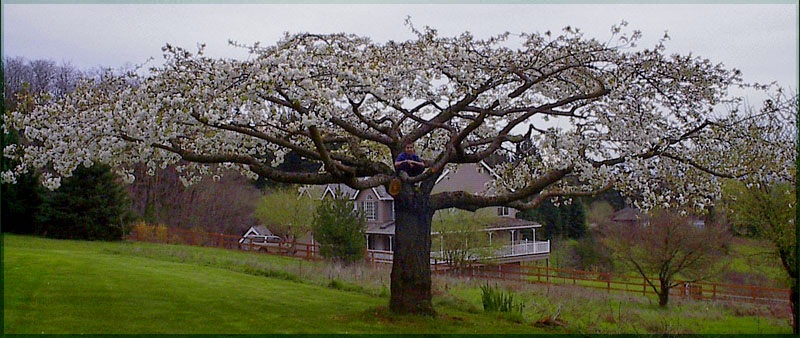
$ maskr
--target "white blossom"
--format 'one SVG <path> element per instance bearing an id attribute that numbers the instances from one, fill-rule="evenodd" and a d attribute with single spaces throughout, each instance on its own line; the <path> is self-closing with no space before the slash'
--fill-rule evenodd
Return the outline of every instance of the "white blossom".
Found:
<path id="1" fill-rule="evenodd" d="M 377 44 L 368 38 L 345 34 L 287 34 L 273 46 L 249 46 L 249 60 L 214 59 L 173 46 L 164 47 L 165 62 L 146 75 L 108 76 L 97 82 L 85 82 L 63 100 L 36 107 L 32 112 L 10 112 L 3 127 L 18 130 L 30 142 L 6 148 L 3 154 L 21 162 L 17 167 L 2 173 L 4 183 L 31 169 L 42 171 L 45 186 L 55 187 L 79 165 L 110 164 L 123 169 L 146 162 L 148 174 L 178 163 L 183 156 L 218 164 L 218 168 L 196 163 L 176 167 L 184 184 L 196 183 L 206 174 L 220 180 L 221 168 L 237 170 L 252 179 L 262 174 L 301 184 L 320 179 L 345 181 L 326 171 L 316 176 L 282 173 L 278 168 L 292 151 L 320 164 L 324 154 L 342 167 L 358 172 L 359 178 L 380 177 L 369 184 L 384 184 L 393 173 L 392 158 L 402 146 L 403 138 L 413 137 L 422 155 L 429 160 L 445 157 L 445 171 L 458 161 L 479 162 L 492 153 L 512 153 L 531 126 L 527 141 L 535 151 L 513 154 L 513 160 L 494 167 L 498 178 L 490 186 L 498 195 L 522 191 L 551 174 L 564 171 L 564 175 L 519 200 L 546 193 L 561 197 L 565 204 L 570 195 L 597 190 L 610 184 L 624 192 L 635 192 L 644 198 L 635 202 L 643 208 L 679 204 L 702 209 L 714 203 L 711 197 L 719 193 L 719 181 L 714 176 L 755 177 L 774 180 L 791 178 L 795 155 L 796 123 L 792 116 L 779 116 L 786 110 L 776 109 L 746 116 L 735 113 L 744 100 L 729 96 L 729 87 L 770 88 L 742 81 L 741 73 L 697 56 L 666 53 L 667 35 L 651 48 L 635 47 L 644 33 L 628 29 L 625 21 L 612 27 L 608 44 L 585 38 L 579 30 L 570 26 L 563 34 L 504 34 L 481 40 L 467 33 L 454 37 L 441 37 L 433 30 L 413 30 L 416 40 Z M 319 150 L 308 130 L 315 125 L 331 148 Z M 790 127 L 782 140 L 765 136 L 778 130 L 789 121 Z M 733 107 L 730 116 L 713 113 L 720 107 Z M 128 181 L 134 180 L 131 171 L 118 171 Z"/>

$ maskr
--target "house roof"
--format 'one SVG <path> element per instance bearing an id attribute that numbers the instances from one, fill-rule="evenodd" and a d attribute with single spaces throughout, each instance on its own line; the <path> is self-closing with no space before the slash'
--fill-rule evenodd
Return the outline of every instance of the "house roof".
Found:
<path id="1" fill-rule="evenodd" d="M 495 220 L 486 226 L 486 231 L 502 230 L 506 230 L 525 229 L 542 227 L 542 225 L 537 222 L 514 218 L 506 217 L 496 217 Z"/>
<path id="2" fill-rule="evenodd" d="M 438 179 L 432 193 L 452 191 L 463 191 L 471 193 L 480 193 L 489 191 L 487 183 L 494 179 L 495 175 L 493 170 L 484 163 L 471 163 L 459 164 L 453 169 L 446 169 Z"/>
<path id="3" fill-rule="evenodd" d="M 490 223 L 486 225 L 484 231 L 498 231 L 513 230 L 537 228 L 541 227 L 542 225 L 536 222 L 505 217 L 498 217 Z M 368 234 L 374 234 L 393 235 L 395 232 L 395 221 L 390 221 L 382 224 L 368 224 L 365 233 Z"/>
<path id="4" fill-rule="evenodd" d="M 325 197 L 329 194 L 337 199 L 341 195 L 347 196 L 347 198 L 353 200 L 357 198 L 361 191 L 351 188 L 344 184 L 339 183 L 337 184 L 328 184 L 321 191 L 308 188 L 301 190 L 300 194 L 308 194 L 317 199 L 321 199 Z M 391 195 L 386 190 L 384 186 L 378 186 L 376 187 L 369 188 L 379 200 L 383 200 L 392 201 L 393 199 Z"/>
<path id="5" fill-rule="evenodd" d="M 344 184 L 339 183 L 335 184 L 327 184 L 321 196 L 317 197 L 320 199 L 324 198 L 326 195 L 331 194 L 335 198 L 339 198 L 343 195 L 348 197 L 348 199 L 355 199 L 359 192 L 358 190 L 351 188 Z"/>
<path id="6" fill-rule="evenodd" d="M 393 200 L 392 196 L 386 190 L 384 186 L 379 186 L 377 187 L 373 187 L 372 189 L 381 201 L 382 200 Z"/>
<path id="7" fill-rule="evenodd" d="M 265 226 L 263 225 L 258 225 L 256 226 L 252 226 L 245 232 L 245 236 L 251 233 L 254 235 L 259 236 L 270 236 L 274 234 Z"/>
<path id="8" fill-rule="evenodd" d="M 646 216 L 636 209 L 631 207 L 627 207 L 614 213 L 611 218 L 612 221 L 620 222 L 637 221 L 644 219 Z"/>
<path id="9" fill-rule="evenodd" d="M 393 235 L 395 232 L 395 221 L 390 221 L 380 224 L 368 224 L 365 233 L 368 234 L 376 234 Z"/>

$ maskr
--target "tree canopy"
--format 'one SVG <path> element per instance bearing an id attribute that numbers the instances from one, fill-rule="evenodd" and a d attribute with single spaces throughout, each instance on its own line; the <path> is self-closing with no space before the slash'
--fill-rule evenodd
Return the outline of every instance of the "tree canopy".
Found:
<path id="1" fill-rule="evenodd" d="M 206 163 L 224 163 L 279 181 L 314 184 L 344 182 L 357 189 L 386 184 L 392 173 L 389 155 L 400 153 L 402 140 L 423 140 L 426 155 L 435 160 L 430 171 L 416 180 L 422 180 L 451 163 L 476 162 L 528 137 L 533 139 L 539 155 L 522 158 L 497 170 L 504 178 L 496 183 L 506 193 L 494 198 L 451 193 L 436 199 L 437 208 L 509 204 L 519 207 L 530 205 L 529 197 L 574 194 L 610 184 L 626 190 L 638 189 L 656 200 L 687 198 L 687 193 L 718 189 L 707 180 L 689 180 L 700 174 L 743 175 L 720 157 L 730 138 L 725 118 L 714 118 L 714 106 L 738 101 L 725 95 L 731 87 L 744 86 L 739 72 L 696 56 L 665 55 L 665 38 L 651 49 L 635 49 L 640 32 L 623 32 L 623 25 L 613 27 L 614 38 L 607 43 L 585 38 L 576 28 L 566 28 L 563 35 L 541 34 L 504 34 L 481 41 L 467 33 L 451 38 L 438 36 L 435 30 L 416 31 L 417 40 L 379 44 L 366 37 L 343 34 L 288 34 L 274 46 L 249 45 L 251 60 L 212 59 L 176 46 L 164 46 L 165 65 L 151 68 L 149 75 L 104 76 L 100 81 L 81 83 L 73 95 L 28 114 L 14 114 L 14 126 L 37 145 L 24 149 L 31 167 L 52 169 L 45 173 L 47 186 L 57 186 L 58 176 L 67 176 L 81 163 L 105 162 L 124 169 L 139 161 L 154 166 L 173 164 L 181 157 L 199 164 L 186 167 L 186 176 L 197 181 L 207 171 Z M 324 164 L 324 172 L 310 174 L 282 171 L 275 169 L 289 151 Z M 654 178 L 672 178 L 695 183 L 672 186 L 670 191 L 651 192 Z M 560 118 L 562 128 L 548 127 L 544 121 Z M 581 178 L 580 184 L 563 180 L 567 175 Z M 274 155 L 271 164 L 258 160 Z M 511 49 L 511 38 L 520 48 Z M 342 144 L 332 151 L 331 143 Z"/>

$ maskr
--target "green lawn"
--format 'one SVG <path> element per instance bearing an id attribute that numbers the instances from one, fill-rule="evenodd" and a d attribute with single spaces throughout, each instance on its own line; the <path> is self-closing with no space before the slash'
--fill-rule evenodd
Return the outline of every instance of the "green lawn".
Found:
<path id="1" fill-rule="evenodd" d="M 264 332 L 284 333 L 297 332 L 341 332 L 370 330 L 370 324 L 356 321 L 346 321 L 340 326 L 323 327 L 307 324 L 311 317 L 324 322 L 335 322 L 337 317 L 357 314 L 382 303 L 380 299 L 277 279 L 269 279 L 202 266 L 107 254 L 91 250 L 85 246 L 38 240 L 35 247 L 17 245 L 32 241 L 27 238 L 7 237 L 4 258 L 5 298 L 4 333 L 221 333 Z"/>
<path id="2" fill-rule="evenodd" d="M 676 300 L 668 309 L 659 309 L 648 297 L 610 294 L 592 289 L 540 285 L 510 285 L 516 300 L 524 303 L 524 312 L 516 316 L 502 316 L 482 312 L 481 305 L 480 280 L 466 280 L 437 276 L 434 280 L 434 302 L 438 315 L 432 318 L 392 315 L 385 309 L 388 302 L 388 270 L 362 267 L 341 268 L 325 263 L 239 251 L 144 243 L 112 243 L 52 240 L 23 236 L 3 235 L 4 333 L 231 333 L 535 333 L 791 333 L 785 318 L 759 306 L 736 307 L 725 304 Z M 561 326 L 535 327 L 534 322 L 557 313 Z"/>
<path id="3" fill-rule="evenodd" d="M 789 288 L 791 283 L 786 272 L 781 265 L 780 259 L 772 245 L 767 241 L 741 238 L 737 238 L 730 244 L 731 254 L 731 258 L 728 262 L 729 264 L 729 271 L 736 274 L 754 279 L 756 281 L 746 280 L 743 283 L 756 284 L 761 284 L 755 282 L 761 282 L 771 287 Z"/>
<path id="4" fill-rule="evenodd" d="M 6 235 L 3 242 L 4 304 L 4 333 L 317 333 L 485 333 L 498 332 L 505 333 L 544 332 L 540 330 L 509 322 L 486 325 L 487 315 L 452 311 L 449 315 L 431 319 L 391 316 L 385 309 L 387 298 L 370 295 L 364 292 L 348 292 L 314 284 L 288 280 L 283 276 L 270 278 L 213 266 L 215 258 L 239 259 L 246 265 L 254 265 L 249 261 L 262 259 L 278 265 L 297 264 L 296 260 L 257 254 L 210 249 L 144 244 L 61 241 Z M 205 253 L 207 261 L 198 265 L 199 253 Z M 167 256 L 169 250 L 177 250 L 184 255 Z M 188 262 L 168 261 L 167 257 Z M 162 255 L 153 255 L 154 250 Z"/>

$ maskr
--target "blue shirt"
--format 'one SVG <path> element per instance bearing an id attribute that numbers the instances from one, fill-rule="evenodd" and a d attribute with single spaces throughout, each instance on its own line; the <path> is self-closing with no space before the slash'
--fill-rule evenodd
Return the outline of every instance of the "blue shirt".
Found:
<path id="1" fill-rule="evenodd" d="M 420 174 L 425 170 L 423 165 L 412 165 L 408 163 L 401 163 L 397 168 L 397 172 L 402 171 L 406 171 L 409 176 L 416 176 Z M 399 162 L 407 160 L 414 160 L 412 161 L 424 162 L 415 154 L 409 154 L 403 151 L 397 158 L 395 162 Z"/>
<path id="2" fill-rule="evenodd" d="M 409 155 L 408 153 L 404 152 L 402 152 L 397 158 L 396 162 L 408 160 L 410 159 L 410 160 L 422 162 L 420 158 L 415 154 L 413 154 Z"/>

